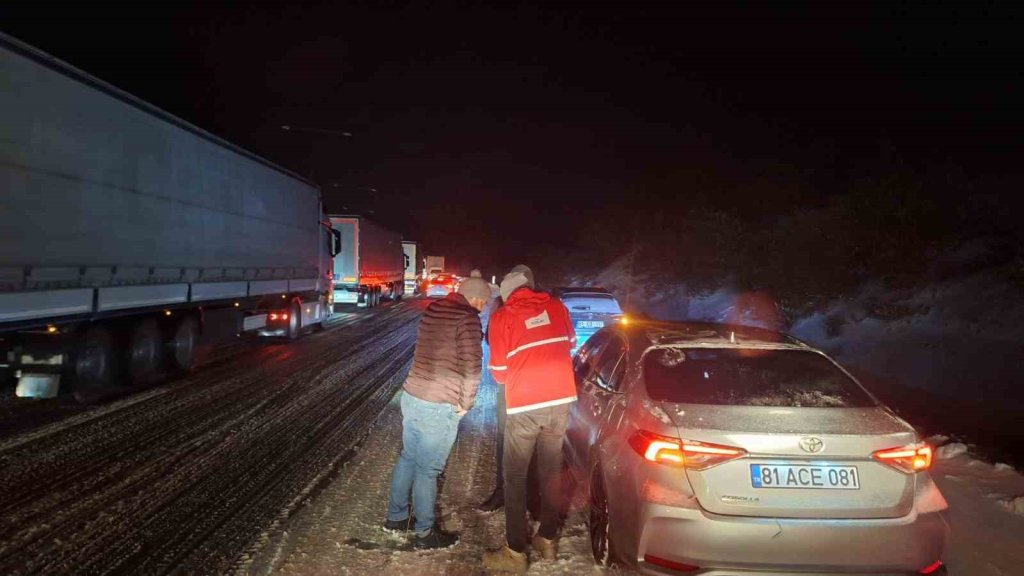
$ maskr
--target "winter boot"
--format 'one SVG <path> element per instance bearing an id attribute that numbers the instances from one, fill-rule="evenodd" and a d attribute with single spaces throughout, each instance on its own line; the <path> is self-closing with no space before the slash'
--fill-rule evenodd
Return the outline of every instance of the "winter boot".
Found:
<path id="1" fill-rule="evenodd" d="M 505 545 L 501 549 L 486 551 L 483 556 L 483 564 L 486 569 L 493 572 L 526 573 L 529 566 L 528 555 L 524 552 L 516 552 Z"/>
<path id="2" fill-rule="evenodd" d="M 416 520 L 415 516 L 410 516 L 408 518 L 396 521 L 386 520 L 383 526 L 386 531 L 406 532 L 414 530 Z"/>
<path id="3" fill-rule="evenodd" d="M 504 494 L 502 488 L 496 488 L 486 500 L 477 507 L 477 510 L 483 512 L 492 512 L 504 507 Z"/>
<path id="4" fill-rule="evenodd" d="M 552 561 L 557 560 L 558 546 L 559 541 L 558 538 L 552 539 L 548 539 L 537 534 L 532 537 L 532 548 L 541 555 L 542 559 Z"/>

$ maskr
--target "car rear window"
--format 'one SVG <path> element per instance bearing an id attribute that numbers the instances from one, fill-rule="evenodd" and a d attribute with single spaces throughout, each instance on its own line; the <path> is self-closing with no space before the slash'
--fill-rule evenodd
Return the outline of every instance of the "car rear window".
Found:
<path id="1" fill-rule="evenodd" d="M 866 407 L 876 405 L 875 401 L 853 380 L 822 355 L 810 351 L 786 350 L 676 348 L 662 348 L 649 351 L 644 360 L 644 380 L 649 395 L 654 401 L 694 404 L 785 407 Z"/>
<path id="2" fill-rule="evenodd" d="M 589 313 L 612 314 L 621 314 L 622 311 L 618 303 L 613 296 L 609 295 L 595 294 L 566 294 L 561 297 L 562 302 L 568 309 L 570 313 Z"/>

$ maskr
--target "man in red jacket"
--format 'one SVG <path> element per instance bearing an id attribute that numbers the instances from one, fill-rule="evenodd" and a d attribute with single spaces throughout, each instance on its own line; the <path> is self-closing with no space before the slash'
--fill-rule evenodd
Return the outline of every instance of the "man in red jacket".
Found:
<path id="1" fill-rule="evenodd" d="M 557 540 L 560 527 L 559 482 L 562 450 L 570 404 L 577 399 L 570 356 L 576 337 L 567 310 L 559 300 L 529 287 L 526 266 L 517 266 L 501 280 L 500 291 L 505 304 L 493 314 L 489 324 L 490 369 L 495 380 L 504 385 L 507 417 L 504 441 L 504 472 L 507 545 L 500 550 L 485 552 L 484 566 L 493 571 L 525 572 L 528 567 L 527 547 L 526 488 L 529 463 L 535 449 L 541 489 L 540 527 L 532 539 L 532 547 L 545 559 L 555 560 L 557 553 Z"/>

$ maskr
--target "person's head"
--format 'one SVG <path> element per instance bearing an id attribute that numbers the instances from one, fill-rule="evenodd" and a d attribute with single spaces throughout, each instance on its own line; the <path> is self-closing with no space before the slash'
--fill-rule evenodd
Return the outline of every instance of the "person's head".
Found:
<path id="1" fill-rule="evenodd" d="M 480 270 L 475 268 L 470 272 L 469 276 L 472 278 L 482 278 L 482 274 Z"/>
<path id="2" fill-rule="evenodd" d="M 503 300 L 507 301 L 512 292 L 521 287 L 525 286 L 531 289 L 535 289 L 534 277 L 531 269 L 524 265 L 517 265 L 510 270 L 503 278 L 499 288 L 500 293 Z"/>
<path id="3" fill-rule="evenodd" d="M 482 278 L 470 277 L 463 281 L 459 286 L 457 292 L 463 296 L 470 304 L 481 313 L 486 307 L 491 295 L 491 291 L 490 287 Z"/>

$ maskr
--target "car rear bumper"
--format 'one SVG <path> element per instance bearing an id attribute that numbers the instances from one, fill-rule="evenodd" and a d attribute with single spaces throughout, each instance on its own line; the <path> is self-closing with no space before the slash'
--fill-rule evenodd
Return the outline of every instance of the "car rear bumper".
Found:
<path id="1" fill-rule="evenodd" d="M 914 513 L 901 518 L 852 520 L 817 520 L 760 518 L 714 515 L 702 510 L 650 504 L 642 509 L 642 527 L 637 556 L 641 574 L 680 574 L 646 562 L 645 555 L 703 568 L 690 574 L 717 575 L 745 573 L 779 575 L 796 574 L 912 574 L 941 558 L 950 531 L 944 512 Z"/>

